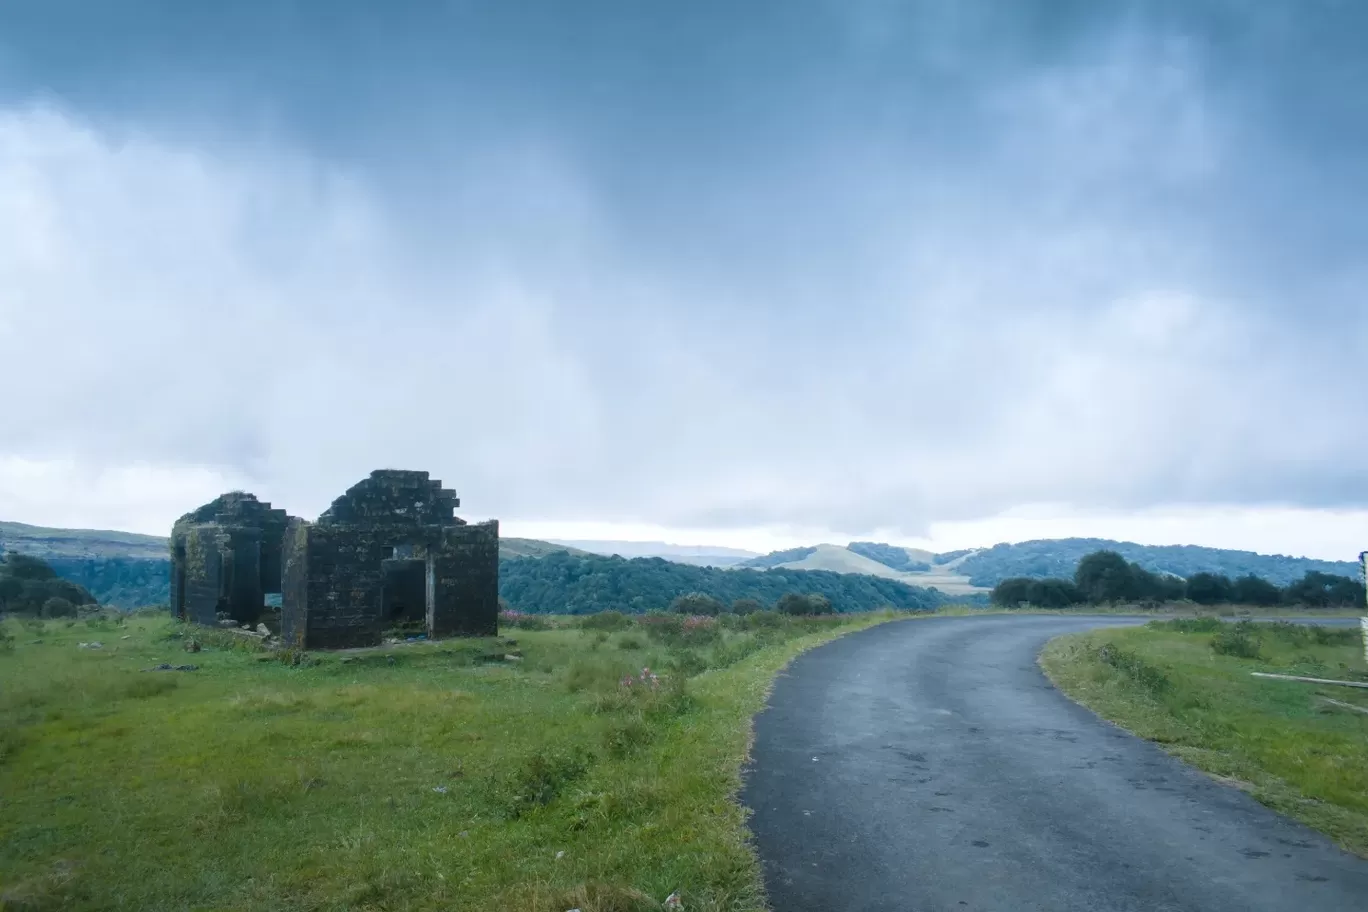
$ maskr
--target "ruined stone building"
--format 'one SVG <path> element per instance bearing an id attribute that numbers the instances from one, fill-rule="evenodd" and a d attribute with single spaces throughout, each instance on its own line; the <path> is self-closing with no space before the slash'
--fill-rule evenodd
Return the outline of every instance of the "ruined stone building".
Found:
<path id="1" fill-rule="evenodd" d="M 172 531 L 172 608 L 177 617 L 203 624 L 216 624 L 221 613 L 241 623 L 256 623 L 264 611 L 266 595 L 281 595 L 281 640 L 302 648 L 338 648 L 379 644 L 383 631 L 398 624 L 422 624 L 430 637 L 497 634 L 498 600 L 498 521 L 471 524 L 453 515 L 460 499 L 425 472 L 378 469 L 335 500 L 316 522 L 307 522 L 243 492 L 228 493 L 177 520 Z"/>

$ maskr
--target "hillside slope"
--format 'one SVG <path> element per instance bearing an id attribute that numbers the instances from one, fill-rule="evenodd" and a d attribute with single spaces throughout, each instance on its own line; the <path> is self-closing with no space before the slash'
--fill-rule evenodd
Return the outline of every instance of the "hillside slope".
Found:
<path id="1" fill-rule="evenodd" d="M 130 558 L 134 559 L 167 558 L 168 544 L 164 537 L 135 533 L 105 530 L 65 529 L 43 527 L 14 522 L 0 522 L 0 552 L 10 550 L 42 558 Z"/>
<path id="2" fill-rule="evenodd" d="M 844 546 L 829 543 L 767 555 L 745 563 L 743 567 L 801 570 L 823 570 L 840 573 L 865 574 L 898 581 L 909 585 L 926 588 L 935 588 L 945 594 L 959 596 L 979 594 L 987 590 L 976 586 L 952 564 L 936 565 L 931 561 L 932 553 L 915 549 L 896 549 L 907 554 L 910 562 L 929 567 L 925 570 L 907 571 L 895 569 L 864 554 L 857 553 Z M 788 560 L 774 560 L 791 556 Z"/>

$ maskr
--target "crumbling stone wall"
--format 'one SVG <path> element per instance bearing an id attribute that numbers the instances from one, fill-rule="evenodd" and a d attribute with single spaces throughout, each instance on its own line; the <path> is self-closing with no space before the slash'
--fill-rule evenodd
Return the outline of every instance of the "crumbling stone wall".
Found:
<path id="1" fill-rule="evenodd" d="M 491 635 L 497 632 L 498 528 L 495 522 L 470 525 L 453 514 L 460 500 L 425 472 L 378 470 L 343 494 L 312 524 L 295 522 L 283 538 L 282 638 L 304 648 L 340 648 L 378 644 L 385 629 L 393 623 L 392 608 L 402 604 L 405 618 L 425 619 L 431 635 Z"/>
<path id="2" fill-rule="evenodd" d="M 265 594 L 281 591 L 281 544 L 289 516 L 250 494 L 232 491 L 180 518 L 173 527 L 170 543 L 172 566 L 172 608 L 175 616 L 203 624 L 216 624 L 218 613 L 225 613 L 239 622 L 256 623 L 262 612 Z"/>

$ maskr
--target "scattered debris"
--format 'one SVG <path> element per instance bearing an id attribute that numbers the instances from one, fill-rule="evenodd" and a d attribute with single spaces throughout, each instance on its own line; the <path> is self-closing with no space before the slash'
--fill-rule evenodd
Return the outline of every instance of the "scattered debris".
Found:
<path id="1" fill-rule="evenodd" d="M 448 790 L 446 786 L 437 786 L 432 789 L 433 792 L 441 794 L 447 794 Z"/>
<path id="2" fill-rule="evenodd" d="M 78 644 L 78 648 L 85 649 L 102 649 L 104 645 L 100 642 L 95 641 L 91 642 L 82 642 Z"/>
<path id="3" fill-rule="evenodd" d="M 469 831 L 462 831 L 458 833 L 458 838 L 469 838 Z"/>
<path id="4" fill-rule="evenodd" d="M 678 890 L 670 894 L 663 903 L 663 908 L 671 910 L 683 910 L 682 900 L 678 892 Z"/>
<path id="5" fill-rule="evenodd" d="M 565 851 L 561 850 L 562 851 L 557 851 L 555 857 L 557 861 L 561 859 L 566 855 Z"/>
<path id="6" fill-rule="evenodd" d="M 126 640 L 131 638 L 131 635 L 123 635 L 120 640 Z"/>
<path id="7" fill-rule="evenodd" d="M 198 670 L 198 666 L 194 665 L 172 665 L 168 663 L 163 663 L 148 669 L 143 669 L 146 671 L 194 671 Z"/>
<path id="8" fill-rule="evenodd" d="M 1326 703 L 1331 704 L 1337 707 L 1345 708 L 1362 713 L 1368 714 L 1368 708 L 1363 707 L 1330 698 L 1322 697 L 1321 699 Z"/>

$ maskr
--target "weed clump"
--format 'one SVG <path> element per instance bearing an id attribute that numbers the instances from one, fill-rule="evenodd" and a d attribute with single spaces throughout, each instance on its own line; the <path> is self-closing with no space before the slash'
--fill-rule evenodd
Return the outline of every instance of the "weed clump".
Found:
<path id="1" fill-rule="evenodd" d="M 1211 641 L 1211 648 L 1216 654 L 1247 659 L 1258 659 L 1260 655 L 1261 641 L 1258 637 L 1256 624 L 1241 622 L 1215 633 Z"/>
<path id="2" fill-rule="evenodd" d="M 509 627 L 532 631 L 542 631 L 551 629 L 553 625 L 549 618 L 543 615 L 522 612 L 510 609 L 504 609 L 499 612 L 499 625 Z"/>
<path id="3" fill-rule="evenodd" d="M 1213 633 L 1223 628 L 1223 622 L 1217 617 L 1206 616 L 1193 618 L 1177 618 L 1169 620 L 1155 620 L 1148 622 L 1146 626 L 1151 629 L 1171 631 L 1181 633 Z"/>
<path id="4" fill-rule="evenodd" d="M 1112 643 L 1105 643 L 1097 651 L 1098 660 L 1120 672 L 1141 688 L 1156 696 L 1168 689 L 1170 682 L 1162 670 L 1146 661 L 1135 652 L 1121 648 Z"/>
<path id="5" fill-rule="evenodd" d="M 579 620 L 579 626 L 585 630 L 590 630 L 614 632 L 629 629 L 632 625 L 632 619 L 618 610 L 609 610 L 587 615 Z"/>
<path id="6" fill-rule="evenodd" d="M 569 750 L 539 750 L 523 760 L 510 776 L 507 815 L 515 819 L 533 808 L 550 804 L 571 784 L 583 777 L 588 771 L 594 759 L 593 755 L 579 748 Z"/>

